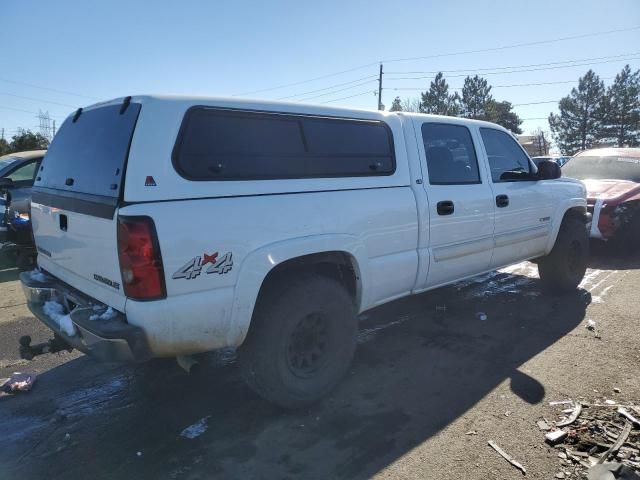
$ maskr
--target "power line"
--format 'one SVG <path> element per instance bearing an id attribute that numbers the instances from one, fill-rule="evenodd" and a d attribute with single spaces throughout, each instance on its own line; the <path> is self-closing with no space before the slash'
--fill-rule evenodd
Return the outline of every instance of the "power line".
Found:
<path id="1" fill-rule="evenodd" d="M 569 36 L 552 39 L 501 46 L 497 47 L 462 51 L 424 56 L 410 57 L 395 59 L 390 59 L 382 60 L 387 63 L 438 58 L 448 56 L 453 56 L 488 52 L 539 45 L 590 37 L 630 31 L 640 29 L 640 26 L 635 26 L 633 27 L 597 32 L 593 32 L 579 35 Z"/>
<path id="2" fill-rule="evenodd" d="M 90 96 L 83 95 L 67 91 L 51 88 L 19 81 L 12 80 L 1 78 L 0 77 L 0 81 L 14 84 L 27 86 L 33 88 L 50 91 L 61 94 L 68 95 L 96 100 L 100 100 L 98 98 Z"/>
<path id="3" fill-rule="evenodd" d="M 350 86 L 345 88 L 324 93 L 310 97 L 303 98 L 298 100 L 298 101 L 302 102 L 329 95 L 333 95 L 333 94 L 348 90 L 368 84 L 370 84 L 374 82 L 377 82 L 377 80 L 368 80 L 368 81 Z"/>
<path id="4" fill-rule="evenodd" d="M 383 63 L 390 63 L 406 61 L 446 57 L 495 51 L 538 45 L 560 42 L 564 41 L 630 31 L 640 29 L 640 25 L 627 28 L 589 33 L 552 39 L 514 44 L 488 48 L 436 54 L 425 56 L 401 58 L 381 60 L 378 62 L 374 62 L 312 78 L 255 90 L 240 93 L 232 96 L 242 96 L 271 91 L 303 84 L 348 73 L 366 68 Z"/>
<path id="5" fill-rule="evenodd" d="M 622 54 L 587 58 L 552 62 L 548 62 L 535 64 L 517 65 L 494 67 L 474 68 L 470 68 L 450 70 L 428 71 L 412 71 L 390 72 L 386 73 L 390 75 L 417 74 L 427 73 L 432 74 L 443 73 L 474 72 L 489 71 L 505 69 L 514 69 L 545 66 L 550 66 L 573 63 L 586 62 L 600 60 L 620 59 L 622 57 L 627 57 L 639 55 L 640 51 L 639 51 Z"/>
<path id="6" fill-rule="evenodd" d="M 38 114 L 39 116 L 39 112 L 37 112 L 21 109 L 10 107 L 4 106 L 0 106 L 0 109 L 11 110 L 19 112 L 32 114 L 37 116 Z M 52 117 L 66 118 L 66 116 L 55 115 Z"/>
<path id="7" fill-rule="evenodd" d="M 526 103 L 512 104 L 513 107 L 519 106 L 536 105 L 542 104 L 557 103 L 560 101 L 558 100 L 551 100 L 547 101 L 542 101 L 530 102 Z"/>
<path id="8" fill-rule="evenodd" d="M 9 93 L 0 92 L 0 95 L 10 96 L 12 97 L 35 101 L 46 103 L 48 103 L 61 106 L 70 107 L 76 110 L 77 106 L 78 105 L 74 105 L 63 103 L 61 103 L 43 99 L 31 97 L 18 95 Z"/>
<path id="9" fill-rule="evenodd" d="M 572 80 L 560 81 L 543 82 L 525 83 L 514 84 L 498 85 L 491 85 L 491 89 L 500 88 L 524 87 L 533 86 L 554 85 L 559 84 L 563 84 L 576 83 L 579 81 L 576 79 Z M 386 90 L 400 91 L 404 90 L 408 91 L 415 90 L 425 90 L 425 85 L 418 87 L 387 87 Z M 462 90 L 464 87 L 449 87 L 455 91 Z M 616 77 L 600 77 L 601 80 L 610 80 Z"/>
<path id="10" fill-rule="evenodd" d="M 278 100 L 282 100 L 297 97 L 305 96 L 309 94 L 327 90 L 337 87 L 354 83 L 359 82 L 366 79 L 372 79 L 376 78 L 376 75 L 369 75 L 352 81 L 335 84 L 328 87 L 318 89 L 300 93 L 283 97 L 279 97 Z"/>
<path id="11" fill-rule="evenodd" d="M 557 69 L 578 67 L 585 66 L 590 66 L 621 61 L 638 60 L 640 57 L 632 57 L 634 58 L 619 59 L 595 62 L 567 65 L 536 68 L 518 69 L 505 71 L 489 72 L 482 72 L 482 76 L 493 75 L 497 75 L 527 72 L 536 71 L 553 70 Z M 405 80 L 419 80 L 427 78 L 431 78 L 431 75 L 427 76 L 409 77 L 402 77 L 387 79 L 392 81 Z M 470 76 L 466 73 L 464 74 L 448 75 L 449 78 L 462 77 Z M 475 71 L 469 70 L 467 71 L 472 73 Z M 431 72 L 435 74 L 439 72 Z"/>
<path id="12" fill-rule="evenodd" d="M 370 91 L 366 91 L 360 93 L 348 96 L 330 100 L 323 102 L 321 102 L 321 104 L 325 104 L 334 102 L 351 98 L 368 94 L 372 94 L 374 92 Z"/>

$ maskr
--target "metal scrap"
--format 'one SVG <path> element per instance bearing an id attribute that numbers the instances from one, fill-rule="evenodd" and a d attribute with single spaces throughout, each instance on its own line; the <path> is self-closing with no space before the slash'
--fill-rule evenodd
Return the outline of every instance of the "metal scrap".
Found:
<path id="1" fill-rule="evenodd" d="M 526 475 L 526 469 L 512 457 L 499 447 L 496 443 L 489 439 L 488 444 L 491 447 L 506 460 L 515 467 L 521 471 L 523 475 Z"/>
<path id="2" fill-rule="evenodd" d="M 614 445 L 602 455 L 598 461 L 598 465 L 604 463 L 611 455 L 615 455 L 626 441 L 628 438 L 632 428 L 632 423 L 626 420 L 624 428 Z"/>
<path id="3" fill-rule="evenodd" d="M 640 427 L 640 421 L 636 418 L 624 408 L 621 407 L 617 409 L 618 413 L 626 418 L 633 423 Z"/>

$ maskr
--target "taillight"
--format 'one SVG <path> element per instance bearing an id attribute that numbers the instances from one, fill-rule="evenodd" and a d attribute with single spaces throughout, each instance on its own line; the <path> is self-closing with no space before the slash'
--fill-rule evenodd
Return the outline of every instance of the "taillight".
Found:
<path id="1" fill-rule="evenodd" d="M 118 216 L 118 254 L 124 292 L 127 297 L 138 300 L 152 300 L 166 297 L 162 260 L 154 223 L 150 217 L 144 216 Z"/>

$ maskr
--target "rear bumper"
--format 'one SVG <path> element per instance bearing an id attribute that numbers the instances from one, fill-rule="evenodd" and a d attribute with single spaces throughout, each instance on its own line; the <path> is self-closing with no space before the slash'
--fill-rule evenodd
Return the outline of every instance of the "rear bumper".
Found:
<path id="1" fill-rule="evenodd" d="M 111 362 L 142 362 L 151 358 L 151 354 L 145 334 L 141 328 L 128 324 L 125 315 L 116 311 L 112 317 L 105 320 L 95 318 L 108 307 L 93 298 L 88 297 L 56 278 L 47 274 L 34 275 L 30 272 L 22 272 L 20 278 L 28 307 L 35 316 L 69 344 L 75 348 L 102 361 Z M 60 327 L 59 322 L 45 312 L 46 302 L 55 302 L 62 305 L 72 324 L 76 334 L 70 335 Z"/>

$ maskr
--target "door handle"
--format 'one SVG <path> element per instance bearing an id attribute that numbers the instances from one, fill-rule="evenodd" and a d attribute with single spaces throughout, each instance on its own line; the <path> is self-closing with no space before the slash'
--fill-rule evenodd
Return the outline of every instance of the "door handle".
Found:
<path id="1" fill-rule="evenodd" d="M 496 206 L 500 208 L 508 207 L 509 203 L 509 198 L 507 195 L 501 194 L 502 195 L 497 195 L 495 200 L 496 202 Z"/>
<path id="2" fill-rule="evenodd" d="M 450 215 L 454 213 L 454 205 L 453 201 L 445 200 L 447 201 L 441 201 L 437 203 L 437 211 L 438 215 Z"/>

